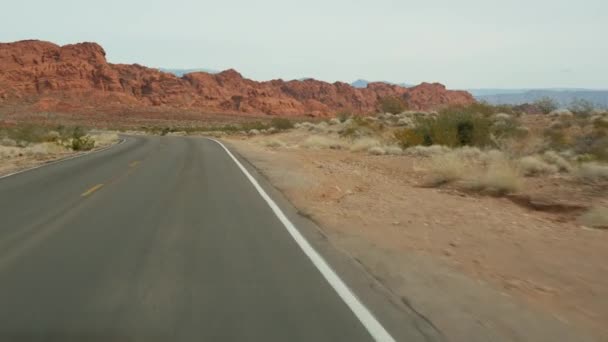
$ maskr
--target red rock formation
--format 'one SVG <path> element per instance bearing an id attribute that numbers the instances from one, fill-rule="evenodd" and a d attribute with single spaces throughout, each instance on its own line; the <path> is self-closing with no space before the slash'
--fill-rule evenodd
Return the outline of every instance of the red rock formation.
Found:
<path id="1" fill-rule="evenodd" d="M 93 42 L 61 46 L 39 40 L 0 44 L 0 105 L 20 101 L 29 101 L 41 110 L 75 110 L 87 108 L 166 106 L 171 108 L 190 109 L 219 113 L 241 113 L 287 115 L 326 115 L 345 109 L 363 113 L 377 111 L 379 100 L 387 96 L 396 96 L 405 100 L 411 109 L 429 109 L 452 104 L 467 104 L 475 101 L 468 92 L 447 90 L 443 85 L 424 83 L 411 89 L 382 83 L 372 83 L 363 89 L 354 88 L 347 84 L 338 82 L 332 84 L 316 80 L 290 81 L 275 80 L 264 82 L 258 82 L 244 78 L 234 70 L 227 70 L 215 75 L 202 72 L 191 73 L 179 78 L 171 74 L 138 65 L 111 64 L 107 62 L 103 48 Z"/>

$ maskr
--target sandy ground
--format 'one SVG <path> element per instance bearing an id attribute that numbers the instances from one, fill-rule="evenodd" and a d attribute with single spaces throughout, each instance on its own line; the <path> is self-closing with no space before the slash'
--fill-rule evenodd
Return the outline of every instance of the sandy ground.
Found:
<path id="1" fill-rule="evenodd" d="M 265 175 L 302 213 L 318 223 L 336 246 L 348 252 L 405 302 L 430 319 L 450 340 L 459 341 L 513 340 L 518 341 L 581 341 L 588 335 L 597 340 L 608 340 L 608 231 L 583 227 L 576 223 L 567 210 L 541 212 L 519 205 L 508 199 L 461 193 L 453 190 L 420 187 L 424 174 L 419 158 L 406 156 L 374 156 L 343 151 L 323 150 L 310 150 L 294 147 L 268 148 L 259 143 L 265 138 L 233 138 L 225 140 Z M 551 179 L 529 185 L 529 192 L 533 194 L 559 193 L 568 202 L 606 203 L 606 189 L 595 189 L 595 196 L 583 195 L 565 182 Z"/>

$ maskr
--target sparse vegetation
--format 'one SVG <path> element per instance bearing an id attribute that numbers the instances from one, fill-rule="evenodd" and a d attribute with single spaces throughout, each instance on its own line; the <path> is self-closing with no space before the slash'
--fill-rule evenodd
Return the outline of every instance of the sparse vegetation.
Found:
<path id="1" fill-rule="evenodd" d="M 276 117 L 278 118 L 273 118 L 270 123 L 270 126 L 275 128 L 279 130 L 285 130 L 294 128 L 294 125 L 292 121 L 286 118 Z"/>
<path id="2" fill-rule="evenodd" d="M 546 162 L 541 158 L 537 156 L 526 156 L 519 160 L 519 166 L 522 171 L 524 175 L 529 176 L 544 175 L 553 174 L 558 172 L 558 167 L 554 165 L 550 164 Z"/>
<path id="3" fill-rule="evenodd" d="M 576 99 L 571 102 L 571 103 L 568 108 L 573 114 L 580 116 L 585 116 L 590 115 L 590 114 L 595 108 L 595 107 L 593 103 L 587 100 L 583 99 Z"/>
<path id="4" fill-rule="evenodd" d="M 579 222 L 586 226 L 595 228 L 599 228 L 608 229 L 608 207 L 601 207 L 597 206 L 592 208 L 584 214 L 579 218 Z"/>
<path id="5" fill-rule="evenodd" d="M 557 109 L 558 105 L 555 100 L 549 97 L 544 97 L 534 102 L 533 105 L 537 107 L 543 114 L 548 114 Z"/>
<path id="6" fill-rule="evenodd" d="M 37 144 L 53 144 L 76 151 L 83 151 L 92 149 L 95 145 L 95 141 L 84 128 L 78 126 L 74 127 L 57 126 L 53 127 L 41 125 L 29 124 L 21 124 L 13 126 L 8 126 L 0 128 L 0 140 L 4 146 L 9 145 L 22 148 L 31 147 Z"/>
<path id="7" fill-rule="evenodd" d="M 380 103 L 382 112 L 394 114 L 398 114 L 406 110 L 407 106 L 404 100 L 400 98 L 392 96 L 389 96 L 381 99 Z"/>

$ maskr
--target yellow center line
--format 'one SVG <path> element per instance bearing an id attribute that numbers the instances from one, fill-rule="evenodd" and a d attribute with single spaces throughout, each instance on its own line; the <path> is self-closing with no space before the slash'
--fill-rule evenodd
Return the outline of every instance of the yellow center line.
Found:
<path id="1" fill-rule="evenodd" d="M 131 167 L 135 167 L 141 162 L 137 160 L 132 162 L 128 165 Z"/>
<path id="2" fill-rule="evenodd" d="M 89 196 L 91 194 L 101 188 L 104 184 L 97 184 L 89 189 L 80 195 L 83 197 Z"/>

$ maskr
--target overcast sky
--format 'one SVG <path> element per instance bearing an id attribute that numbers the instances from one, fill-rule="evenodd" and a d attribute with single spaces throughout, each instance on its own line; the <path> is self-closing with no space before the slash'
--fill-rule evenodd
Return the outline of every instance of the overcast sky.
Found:
<path id="1" fill-rule="evenodd" d="M 608 88 L 608 0 L 308 0 L 226 0 L 222 1 L 192 0 L 22 0 L 3 2 L 0 14 L 0 41 L 6 42 L 24 39 L 40 39 L 62 44 L 94 40 L 105 48 L 109 61 L 117 63 L 137 63 L 153 67 L 183 68 L 238 69 L 244 76 L 259 80 L 312 77 L 328 81 L 352 81 L 358 78 L 413 83 L 424 81 L 439 81 L 452 88 L 498 87 L 569 87 Z"/>

